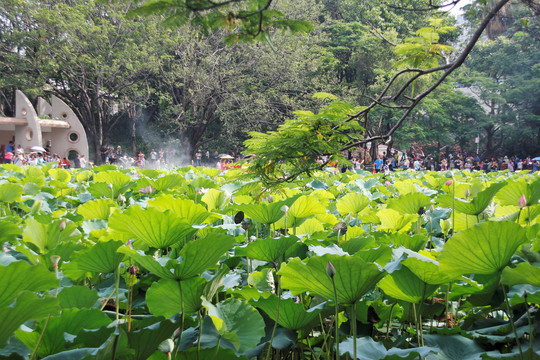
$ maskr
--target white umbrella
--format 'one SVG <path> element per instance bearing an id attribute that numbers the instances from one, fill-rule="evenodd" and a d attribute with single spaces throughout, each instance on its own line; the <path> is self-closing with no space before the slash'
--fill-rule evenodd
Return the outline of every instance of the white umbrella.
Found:
<path id="1" fill-rule="evenodd" d="M 43 147 L 37 146 L 34 146 L 30 147 L 31 152 L 32 151 L 39 152 L 46 152 L 46 151 Z"/>

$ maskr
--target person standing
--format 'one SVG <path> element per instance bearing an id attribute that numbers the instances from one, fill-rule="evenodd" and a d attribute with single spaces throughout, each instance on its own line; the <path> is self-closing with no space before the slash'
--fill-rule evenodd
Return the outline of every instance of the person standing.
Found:
<path id="1" fill-rule="evenodd" d="M 196 153 L 196 157 L 195 155 L 196 161 L 196 167 L 201 166 L 202 154 L 200 150 L 199 149 Z"/>
<path id="2" fill-rule="evenodd" d="M 376 159 L 374 164 L 375 166 L 375 172 L 381 172 L 384 161 L 382 160 L 382 156 L 380 155 L 378 155 L 377 159 Z"/>

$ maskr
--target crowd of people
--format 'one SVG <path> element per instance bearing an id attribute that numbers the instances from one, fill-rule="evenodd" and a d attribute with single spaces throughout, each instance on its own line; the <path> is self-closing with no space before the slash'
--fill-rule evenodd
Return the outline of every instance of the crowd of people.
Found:
<path id="1" fill-rule="evenodd" d="M 87 167 L 88 163 L 84 155 L 77 154 L 75 158 L 70 161 L 66 158 L 62 158 L 57 154 L 52 154 L 48 148 L 44 148 L 40 151 L 34 151 L 30 150 L 26 151 L 19 145 L 15 146 L 11 140 L 7 145 L 0 145 L 0 163 L 20 165 L 41 165 L 53 162 L 57 162 L 59 168 L 80 168 Z"/>
<path id="2" fill-rule="evenodd" d="M 396 151 L 388 155 L 386 153 L 379 155 L 373 163 L 373 172 L 387 172 L 398 169 L 418 171 L 425 170 L 433 171 L 460 170 L 492 172 L 496 171 L 509 170 L 510 172 L 526 170 L 533 171 L 538 171 L 540 166 L 540 161 L 530 156 L 525 157 L 513 156 L 495 156 L 485 159 L 481 159 L 478 155 L 459 153 L 448 153 L 443 155 L 439 158 L 432 156 L 425 156 L 412 153 L 399 155 Z"/>

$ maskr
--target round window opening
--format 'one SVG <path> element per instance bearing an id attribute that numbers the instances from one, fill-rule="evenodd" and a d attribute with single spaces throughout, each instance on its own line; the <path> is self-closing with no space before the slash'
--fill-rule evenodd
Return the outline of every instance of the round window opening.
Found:
<path id="1" fill-rule="evenodd" d="M 68 114 L 64 112 L 64 113 L 61 114 L 62 118 L 64 118 L 64 119 L 68 117 Z"/>
<path id="2" fill-rule="evenodd" d="M 73 160 L 77 157 L 78 153 L 76 150 L 70 150 L 68 153 L 68 157 L 67 155 L 68 160 Z"/>
<path id="3" fill-rule="evenodd" d="M 21 112 L 22 116 L 26 116 L 27 112 L 28 111 L 24 108 L 20 110 L 22 111 Z"/>
<path id="4" fill-rule="evenodd" d="M 27 128 L 25 132 L 25 137 L 27 141 L 31 141 L 33 138 L 33 130 L 31 128 Z"/>
<path id="5" fill-rule="evenodd" d="M 79 138 L 79 137 L 78 133 L 74 132 L 70 133 L 68 137 L 70 141 L 71 142 L 76 143 L 74 142 L 78 142 Z"/>

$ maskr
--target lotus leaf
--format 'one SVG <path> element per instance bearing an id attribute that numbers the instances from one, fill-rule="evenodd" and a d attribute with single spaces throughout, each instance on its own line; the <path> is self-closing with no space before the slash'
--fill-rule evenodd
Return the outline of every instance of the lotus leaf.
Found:
<path id="1" fill-rule="evenodd" d="M 16 334 L 17 338 L 23 342 L 29 349 L 34 349 L 40 337 L 41 331 L 44 331 L 38 351 L 38 357 L 43 357 L 60 352 L 68 346 L 69 338 L 66 334 L 74 336 L 78 335 L 83 329 L 98 329 L 111 323 L 110 318 L 104 313 L 98 309 L 85 309 L 81 310 L 75 309 L 64 309 L 61 315 L 50 318 L 46 327 L 42 324 L 37 327 L 36 331 L 28 332 L 19 330 Z"/>
<path id="2" fill-rule="evenodd" d="M 372 339 L 368 337 L 356 338 L 357 355 L 357 359 L 366 360 L 371 360 L 394 359 L 392 360 L 402 359 L 411 360 L 419 358 L 424 358 L 429 355 L 429 354 L 438 350 L 437 348 L 427 347 L 423 347 L 406 349 L 392 348 L 388 351 L 382 342 L 376 342 Z M 340 354 L 343 355 L 347 353 L 353 358 L 353 346 L 354 348 L 353 338 L 349 337 L 339 345 L 340 347 Z"/>
<path id="3" fill-rule="evenodd" d="M 379 287 L 388 295 L 396 299 L 406 301 L 412 303 L 419 303 L 422 299 L 426 299 L 439 287 L 437 286 L 429 285 L 425 283 L 406 267 L 402 267 L 402 268 L 388 275 L 379 282 Z"/>
<path id="4" fill-rule="evenodd" d="M 345 304 L 351 304 L 357 302 L 368 291 L 372 289 L 385 274 L 385 273 L 379 265 L 365 262 L 362 258 L 356 257 L 333 255 L 325 255 L 323 256 L 315 256 L 311 258 L 305 263 L 298 258 L 291 259 L 279 272 L 282 277 L 282 287 L 288 289 L 295 295 L 305 292 L 309 292 L 310 294 L 319 295 L 327 299 L 334 299 L 334 294 L 332 281 L 325 270 L 329 261 L 335 266 L 336 273 L 334 279 L 337 291 L 338 302 Z"/>
<path id="5" fill-rule="evenodd" d="M 265 224 L 270 224 L 274 223 L 284 216 L 283 207 L 284 206 L 290 207 L 296 200 L 300 196 L 294 196 L 281 201 L 279 201 L 268 204 L 245 204 L 234 207 L 239 210 L 244 212 L 248 217 L 260 223 Z"/>
<path id="6" fill-rule="evenodd" d="M 537 179 L 533 182 L 529 184 L 524 180 L 520 179 L 509 183 L 498 193 L 496 198 L 499 200 L 502 205 L 508 205 L 519 206 L 518 202 L 522 195 L 525 195 L 526 205 L 527 206 L 538 204 L 540 197 L 540 179 Z"/>
<path id="7" fill-rule="evenodd" d="M 155 352 L 163 341 L 171 337 L 171 334 L 177 329 L 178 325 L 169 320 L 165 320 L 162 318 L 152 318 L 134 322 L 131 331 L 127 331 L 127 324 L 121 325 L 126 332 L 129 347 L 135 350 L 134 352 L 134 356 L 124 356 L 124 358 L 128 358 L 136 360 L 146 360 Z M 107 359 L 111 357 L 103 357 L 103 359 Z"/>
<path id="8" fill-rule="evenodd" d="M 106 197 L 110 198 L 112 196 L 115 200 L 119 194 L 126 192 L 134 183 L 129 175 L 124 174 L 120 172 L 112 170 L 113 171 L 109 171 L 99 172 L 94 175 L 94 183 L 89 186 L 89 190 L 95 198 L 102 197 Z M 108 187 L 112 185 L 112 190 Z"/>
<path id="9" fill-rule="evenodd" d="M 229 203 L 231 196 L 228 192 L 222 191 L 215 189 L 210 189 L 202 196 L 202 201 L 207 204 L 208 211 L 212 211 L 221 209 Z"/>
<path id="10" fill-rule="evenodd" d="M 75 268 L 81 272 L 110 273 L 114 272 L 118 267 L 124 256 L 125 255 L 116 251 L 124 244 L 120 241 L 105 241 L 103 242 L 99 242 L 93 246 L 78 253 L 74 253 L 69 264 L 69 268 L 73 269 Z"/>
<path id="11" fill-rule="evenodd" d="M 109 228 L 126 233 L 138 240 L 142 241 L 151 247 L 158 248 L 165 248 L 184 241 L 187 236 L 192 236 L 196 231 L 192 226 L 183 219 L 169 210 L 162 212 L 155 208 L 149 207 L 144 210 L 137 206 L 132 206 L 122 213 L 116 212 L 109 218 Z"/>
<path id="12" fill-rule="evenodd" d="M 427 196 L 421 193 L 410 193 L 397 198 L 393 199 L 388 202 L 388 208 L 395 210 L 402 214 L 418 214 L 420 208 L 424 208 L 429 207 L 431 203 L 431 199 Z"/>
<path id="13" fill-rule="evenodd" d="M 441 205 L 445 207 L 454 208 L 455 204 L 455 210 L 468 215 L 477 215 L 484 211 L 498 191 L 506 185 L 506 182 L 502 182 L 498 183 L 495 183 L 490 186 L 477 194 L 470 202 L 466 201 L 456 198 L 454 203 L 454 199 L 452 195 L 447 195 L 441 196 L 437 199 Z"/>
<path id="14" fill-rule="evenodd" d="M 111 208 L 117 207 L 116 203 L 109 199 L 98 199 L 96 200 L 89 201 L 81 205 L 77 208 L 77 212 L 81 215 L 87 220 L 99 219 L 103 220 L 107 220 L 111 213 Z"/>
<path id="15" fill-rule="evenodd" d="M 264 329 L 265 325 L 261 315 L 250 305 L 237 299 L 229 299 L 216 305 L 203 300 L 203 306 L 207 309 L 208 314 L 220 336 L 229 341 L 233 346 L 235 351 L 240 354 L 256 347 L 265 333 Z"/>
<path id="16" fill-rule="evenodd" d="M 295 218 L 299 219 L 308 217 L 313 215 L 326 213 L 326 209 L 319 200 L 313 197 L 302 195 L 292 204 L 290 208 L 288 213 Z"/>
<path id="17" fill-rule="evenodd" d="M 57 313 L 59 309 L 57 300 L 53 298 L 42 298 L 35 294 L 29 291 L 22 291 L 18 296 L 15 303 L 10 306 L 0 305 L 0 322 L 3 326 L 0 326 L 0 347 L 3 347 L 7 342 L 11 335 L 23 324 L 31 320 L 40 320 L 52 314 L 53 315 Z M 0 281 L 3 281 L 2 277 Z"/>
<path id="18" fill-rule="evenodd" d="M 18 184 L 10 183 L 0 184 L 0 203 L 4 202 L 5 203 L 11 203 L 15 201 L 19 201 L 20 197 L 24 192 L 24 190 L 22 186 Z"/>
<path id="19" fill-rule="evenodd" d="M 404 250 L 408 257 L 401 262 L 404 265 L 419 278 L 425 283 L 433 285 L 438 285 L 451 282 L 451 278 L 444 273 L 440 271 L 439 262 L 433 258 L 429 256 L 429 253 L 425 252 L 418 253 Z"/>
<path id="20" fill-rule="evenodd" d="M 338 200 L 336 204 L 337 209 L 339 213 L 343 216 L 352 213 L 355 215 L 362 211 L 368 206 L 370 202 L 369 198 L 359 193 L 349 193 Z"/>
<path id="21" fill-rule="evenodd" d="M 518 247 L 527 242 L 526 233 L 525 229 L 513 222 L 484 222 L 456 234 L 444 245 L 444 249 L 439 256 L 441 271 L 445 273 L 449 276 L 457 276 L 470 273 L 481 274 L 490 274 L 495 273 L 503 269 L 508 263 Z"/>
<path id="22" fill-rule="evenodd" d="M 84 286 L 73 286 L 69 287 L 64 287 L 59 293 L 57 297 L 59 302 L 62 309 L 79 308 L 92 308 L 96 303 L 98 299 L 98 294 L 96 289 L 90 289 Z"/>
<path id="23" fill-rule="evenodd" d="M 515 268 L 505 267 L 502 273 L 502 283 L 510 286 L 518 284 L 529 284 L 535 286 L 540 287 L 540 268 L 529 263 L 525 262 L 518 264 Z"/>
<path id="24" fill-rule="evenodd" d="M 195 204 L 194 201 L 186 199 L 179 199 L 175 198 L 171 195 L 162 195 L 148 202 L 148 205 L 161 211 L 165 211 L 169 209 L 176 215 L 183 219 L 183 220 L 189 224 L 202 224 L 211 214 L 207 211 L 205 207 L 199 204 Z"/>
<path id="25" fill-rule="evenodd" d="M 46 291 L 58 287 L 59 283 L 54 273 L 50 272 L 47 268 L 42 265 L 31 265 L 24 261 L 15 261 L 6 266 L 0 266 L 0 306 L 4 306 L 10 304 L 21 292 L 26 290 L 33 291 Z"/>
<path id="26" fill-rule="evenodd" d="M 312 218 L 305 220 L 300 226 L 299 225 L 296 229 L 296 233 L 299 235 L 311 235 L 317 232 L 324 231 L 324 227 L 319 220 Z"/>
<path id="27" fill-rule="evenodd" d="M 183 301 L 184 311 L 185 315 L 190 315 L 201 308 L 203 290 L 207 283 L 203 278 L 195 277 L 180 282 L 167 279 L 161 279 L 157 282 L 154 282 L 151 287 L 147 290 L 146 297 L 146 302 L 151 314 L 158 316 L 164 316 L 166 319 L 180 312 L 182 308 L 181 301 Z M 180 285 L 182 289 L 182 296 L 180 296 Z"/>
<path id="28" fill-rule="evenodd" d="M 16 225 L 12 223 L 2 219 L 0 219 L 0 243 L 9 242 L 10 242 L 17 238 L 17 236 L 21 234 L 22 230 Z"/>
<path id="29" fill-rule="evenodd" d="M 319 320 L 319 316 L 324 308 L 324 303 L 312 308 L 306 310 L 303 304 L 294 302 L 296 301 L 293 298 L 281 299 L 279 306 L 279 315 L 278 324 L 281 326 L 291 330 L 299 330 L 308 327 Z M 278 316 L 278 299 L 276 295 L 273 294 L 265 299 L 260 297 L 257 301 L 251 299 L 250 304 L 266 313 L 271 319 L 275 320 Z"/>
<path id="30" fill-rule="evenodd" d="M 71 178 L 70 174 L 67 170 L 63 169 L 53 168 L 55 169 L 51 169 L 48 171 L 48 175 L 54 180 L 61 182 L 66 183 L 70 182 Z"/>
<path id="31" fill-rule="evenodd" d="M 377 212 L 377 216 L 378 216 L 381 222 L 381 229 L 389 231 L 404 232 L 409 230 L 412 223 L 418 219 L 418 214 L 407 214 L 401 215 L 398 211 L 390 209 L 384 209 Z"/>
<path id="32" fill-rule="evenodd" d="M 120 248 L 119 252 L 126 254 L 139 264 L 148 270 L 161 278 L 179 281 L 188 279 L 198 275 L 207 270 L 218 267 L 217 263 L 227 251 L 232 248 L 235 241 L 234 237 L 214 233 L 210 233 L 206 237 L 187 243 L 180 251 L 180 257 L 177 259 L 171 259 L 163 256 L 156 261 L 152 256 L 146 255 L 141 251 L 137 251 L 124 247 Z"/>
<path id="33" fill-rule="evenodd" d="M 284 256 L 287 250 L 298 241 L 298 238 L 294 236 L 283 236 L 279 238 L 274 238 L 258 239 L 250 243 L 245 247 L 237 247 L 235 251 L 235 255 L 240 256 L 247 256 L 247 257 L 263 261 L 277 261 Z"/>

